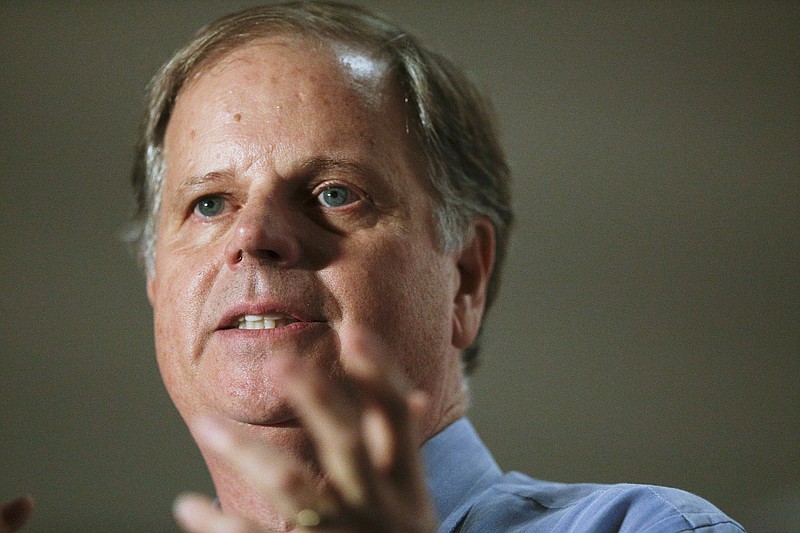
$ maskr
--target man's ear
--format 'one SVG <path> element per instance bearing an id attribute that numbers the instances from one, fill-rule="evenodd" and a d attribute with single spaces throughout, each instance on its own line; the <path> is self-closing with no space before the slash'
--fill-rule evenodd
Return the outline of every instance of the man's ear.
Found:
<path id="1" fill-rule="evenodd" d="M 479 216 L 473 223 L 471 239 L 459 253 L 457 265 L 459 276 L 459 283 L 454 300 L 452 338 L 452 345 L 458 349 L 465 349 L 474 341 L 478 334 L 486 303 L 487 290 L 489 279 L 494 267 L 496 238 L 494 227 L 488 219 Z"/>

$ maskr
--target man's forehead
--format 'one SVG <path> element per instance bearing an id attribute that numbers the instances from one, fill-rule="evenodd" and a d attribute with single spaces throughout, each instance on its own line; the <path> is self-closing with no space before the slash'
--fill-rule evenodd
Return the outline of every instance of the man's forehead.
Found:
<path id="1" fill-rule="evenodd" d="M 335 122 L 370 121 L 386 116 L 390 108 L 404 108 L 400 85 L 388 71 L 388 62 L 346 45 L 322 43 L 305 39 L 279 37 L 252 41 L 231 51 L 198 70 L 181 89 L 175 102 L 166 137 L 174 130 L 176 121 L 185 126 L 198 120 L 211 120 L 222 108 L 238 121 L 243 115 L 237 110 L 243 106 L 259 111 L 265 126 L 273 120 L 283 121 L 292 113 L 305 116 L 314 123 L 335 118 Z"/>
<path id="2" fill-rule="evenodd" d="M 352 159 L 367 158 L 372 160 L 377 153 L 398 145 L 407 145 L 408 128 L 403 94 L 393 75 L 388 75 L 388 61 L 374 57 L 351 46 L 287 38 L 259 39 L 236 49 L 207 66 L 187 83 L 180 92 L 167 127 L 164 144 L 167 166 L 186 165 L 185 172 L 202 174 L 218 168 L 217 152 L 225 147 L 233 147 L 242 160 L 233 166 L 244 168 L 268 154 L 297 154 L 304 150 L 310 151 L 304 156 L 343 154 Z"/>
<path id="3" fill-rule="evenodd" d="M 270 69 L 280 68 L 300 72 L 312 65 L 318 66 L 327 63 L 330 75 L 345 78 L 372 98 L 378 93 L 386 89 L 389 79 L 391 60 L 373 51 L 368 51 L 365 47 L 339 41 L 325 40 L 321 38 L 293 35 L 277 35 L 269 37 L 256 38 L 229 49 L 221 50 L 211 54 L 197 66 L 180 91 L 181 93 L 209 73 L 222 74 L 233 66 L 242 62 Z M 290 62 L 282 61 L 287 55 L 294 59 Z"/>

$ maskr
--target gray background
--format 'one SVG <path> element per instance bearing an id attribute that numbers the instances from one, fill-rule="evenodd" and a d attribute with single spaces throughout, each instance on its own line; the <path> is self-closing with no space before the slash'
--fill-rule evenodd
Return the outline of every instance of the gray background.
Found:
<path id="1" fill-rule="evenodd" d="M 494 99 L 515 177 L 514 192 L 518 218 L 501 300 L 489 319 L 482 367 L 472 380 L 474 421 L 503 467 L 563 481 L 633 481 L 680 486 L 709 498 L 754 531 L 796 531 L 800 518 L 800 302 L 798 256 L 800 249 L 800 5 L 796 2 L 533 3 L 521 2 L 405 2 L 385 0 L 373 4 L 461 64 Z M 31 492 L 39 503 L 29 531 L 175 531 L 169 513 L 173 495 L 187 489 L 211 490 L 202 462 L 161 385 L 153 355 L 150 315 L 141 274 L 119 239 L 130 208 L 127 179 L 145 83 L 158 66 L 203 23 L 246 2 L 5 2 L 0 3 L 0 170 L 2 238 L 0 390 L 0 499 Z"/>

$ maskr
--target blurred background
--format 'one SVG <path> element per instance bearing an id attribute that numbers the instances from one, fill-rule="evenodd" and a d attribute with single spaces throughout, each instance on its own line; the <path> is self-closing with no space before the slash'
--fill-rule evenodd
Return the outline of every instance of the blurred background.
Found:
<path id="1" fill-rule="evenodd" d="M 800 30 L 800 2 L 624 2 L 380 1 L 369 3 L 460 64 L 494 100 L 515 179 L 514 200 L 518 218 L 500 300 L 488 319 L 481 366 L 473 378 L 471 417 L 502 466 L 549 480 L 606 482 L 632 481 L 677 486 L 705 496 L 753 531 L 796 532 L 800 521 Z M 28 532 L 176 531 L 169 512 L 174 495 L 188 489 L 212 491 L 204 464 L 162 387 L 154 359 L 150 315 L 141 272 L 120 239 L 131 208 L 128 177 L 146 82 L 156 69 L 205 22 L 253 1 L 7 1 L 0 2 L 0 134 L 2 255 L 0 349 L 0 501 L 28 492 L 38 501 Z"/>

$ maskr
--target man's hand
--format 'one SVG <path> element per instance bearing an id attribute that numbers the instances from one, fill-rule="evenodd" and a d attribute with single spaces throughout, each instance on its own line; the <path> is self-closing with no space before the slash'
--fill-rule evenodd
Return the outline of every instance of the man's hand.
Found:
<path id="1" fill-rule="evenodd" d="M 265 502 L 279 512 L 297 531 L 426 533 L 436 531 L 436 519 L 427 491 L 421 465 L 420 442 L 416 426 L 425 409 L 424 395 L 407 391 L 400 373 L 370 354 L 379 353 L 376 344 L 360 337 L 342 341 L 347 355 L 347 383 L 333 381 L 310 362 L 298 359 L 283 361 L 280 378 L 288 397 L 314 442 L 318 460 L 326 481 L 323 487 L 308 471 L 308 466 L 261 442 L 242 440 L 209 419 L 201 428 L 196 438 L 228 459 L 248 482 L 259 488 Z M 242 518 L 226 514 L 205 497 L 193 494 L 179 497 L 174 508 L 180 526 L 190 533 L 249 533 L 265 530 Z"/>
<path id="2" fill-rule="evenodd" d="M 2 504 L 0 504 L 0 533 L 11 533 L 17 531 L 25 525 L 31 516 L 33 509 L 33 502 L 31 498 L 27 496 L 23 496 Z"/>

